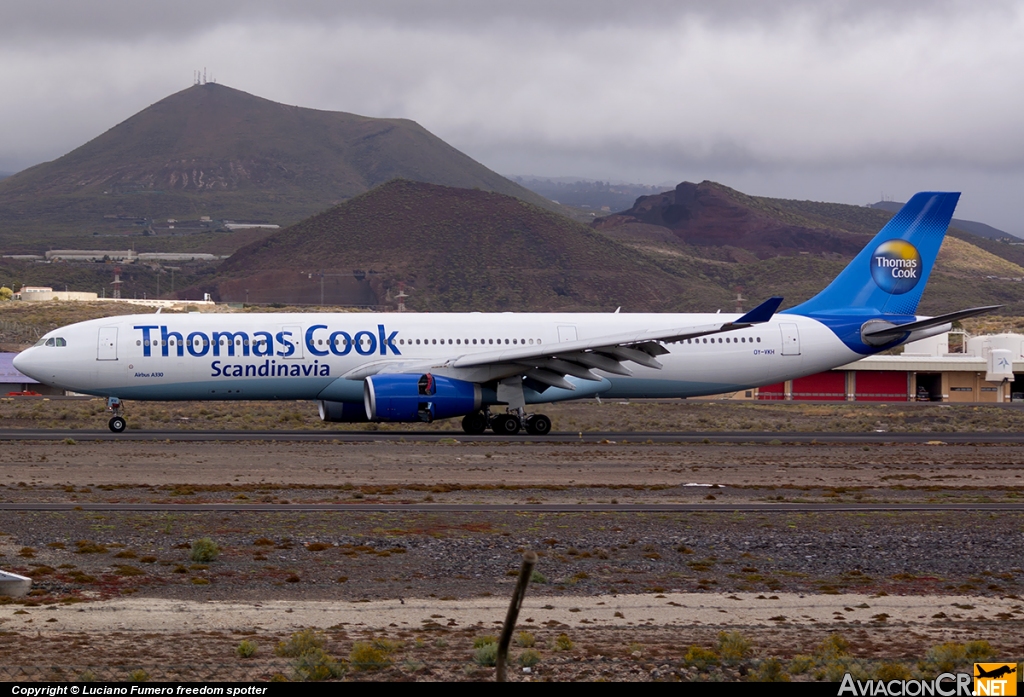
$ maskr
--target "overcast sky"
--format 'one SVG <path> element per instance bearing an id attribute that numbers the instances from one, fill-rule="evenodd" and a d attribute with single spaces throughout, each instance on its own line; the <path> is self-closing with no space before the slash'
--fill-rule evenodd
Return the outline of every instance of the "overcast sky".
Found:
<path id="1" fill-rule="evenodd" d="M 0 0 L 0 171 L 13 171 L 60 156 L 161 98 L 190 86 L 197 68 L 223 84 L 279 102 L 373 116 L 410 118 L 499 173 L 582 177 L 654 184 L 713 179 L 751 194 L 863 204 L 885 197 L 903 201 L 919 189 L 963 190 L 958 216 L 978 219 L 1024 236 L 1020 199 L 1024 184 L 1024 0 L 979 2 L 840 0 L 740 1 L 503 0 L 337 2 L 333 0 L 178 0 L 172 4 L 128 0 Z"/>

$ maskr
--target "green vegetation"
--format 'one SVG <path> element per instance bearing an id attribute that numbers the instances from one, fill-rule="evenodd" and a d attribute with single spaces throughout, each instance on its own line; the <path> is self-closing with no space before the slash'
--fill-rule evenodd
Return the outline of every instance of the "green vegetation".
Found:
<path id="1" fill-rule="evenodd" d="M 345 672 L 345 666 L 321 648 L 313 648 L 299 656 L 294 666 L 296 680 L 304 681 L 321 681 L 341 677 Z"/>
<path id="2" fill-rule="evenodd" d="M 516 634 L 516 641 L 517 645 L 523 648 L 530 648 L 535 646 L 536 640 L 533 634 L 527 631 L 521 631 Z"/>
<path id="3" fill-rule="evenodd" d="M 250 658 L 256 655 L 259 646 L 253 641 L 247 639 L 240 642 L 236 650 L 239 657 L 244 658 Z"/>
<path id="4" fill-rule="evenodd" d="M 349 658 L 349 665 L 353 670 L 372 671 L 382 669 L 392 665 L 391 654 L 398 648 L 396 644 L 385 639 L 376 639 L 370 642 L 358 641 L 354 643 Z"/>
<path id="5" fill-rule="evenodd" d="M 209 562 L 215 560 L 220 552 L 219 546 L 211 539 L 203 537 L 192 543 L 190 554 L 190 559 L 195 562 Z"/>
<path id="6" fill-rule="evenodd" d="M 474 641 L 474 648 L 473 659 L 476 664 L 482 666 L 495 666 L 497 662 L 498 646 L 496 637 L 491 636 L 477 637 Z"/>
<path id="7" fill-rule="evenodd" d="M 728 663 L 736 663 L 748 657 L 751 651 L 751 642 L 738 631 L 731 631 L 727 632 L 723 631 L 718 634 L 718 654 L 723 662 Z"/>
<path id="8" fill-rule="evenodd" d="M 758 682 L 790 682 L 790 677 L 785 670 L 783 663 L 778 659 L 773 657 L 762 661 L 755 671 L 751 675 L 751 680 Z"/>
<path id="9" fill-rule="evenodd" d="M 291 635 L 287 641 L 279 642 L 274 651 L 275 655 L 283 657 L 297 657 L 314 649 L 321 649 L 325 646 L 326 638 L 323 633 L 313 629 L 307 628 L 296 632 Z"/>
<path id="10" fill-rule="evenodd" d="M 518 657 L 518 662 L 521 667 L 531 667 L 539 663 L 541 659 L 541 655 L 536 649 L 528 648 L 521 652 Z"/>

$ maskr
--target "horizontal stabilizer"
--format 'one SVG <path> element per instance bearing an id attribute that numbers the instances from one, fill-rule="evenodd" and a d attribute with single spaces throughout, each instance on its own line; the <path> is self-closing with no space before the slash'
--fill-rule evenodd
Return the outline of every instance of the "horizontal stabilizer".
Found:
<path id="1" fill-rule="evenodd" d="M 897 339 L 910 332 L 931 328 L 962 319 L 986 313 L 1004 307 L 1001 305 L 995 305 L 968 309 L 900 325 L 896 325 L 885 322 L 875 321 L 867 323 L 878 327 L 866 328 L 861 332 L 865 340 L 871 339 L 871 343 L 877 345 L 880 341 L 884 342 Z"/>

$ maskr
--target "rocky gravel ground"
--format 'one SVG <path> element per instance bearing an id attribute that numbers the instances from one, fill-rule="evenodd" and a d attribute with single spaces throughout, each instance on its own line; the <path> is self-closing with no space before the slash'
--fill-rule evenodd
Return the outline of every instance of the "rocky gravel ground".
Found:
<path id="1" fill-rule="evenodd" d="M 1024 513 L 696 513 L 692 514 L 566 513 L 143 513 L 66 511 L 5 513 L 0 548 L 5 569 L 34 577 L 36 603 L 135 595 L 196 600 L 282 599 L 347 601 L 409 597 L 459 598 L 509 594 L 523 551 L 537 550 L 541 579 L 530 588 L 534 595 L 583 596 L 638 592 L 848 592 L 904 594 L 935 593 L 1003 596 L 1021 594 L 1024 581 Z M 192 546 L 203 538 L 213 540 L 218 550 L 214 559 L 196 561 Z"/>
<path id="2" fill-rule="evenodd" d="M 1019 501 L 1024 448 L 1017 446 L 738 446 L 469 444 L 121 443 L 20 443 L 0 449 L 0 502 L 328 503 L 515 503 L 523 507 L 509 512 L 243 512 L 7 511 L 0 513 L 0 567 L 33 577 L 32 596 L 0 600 L 0 677 L 127 677 L 140 670 L 153 679 L 305 679 L 334 676 L 350 679 L 488 680 L 493 673 L 477 644 L 497 632 L 525 549 L 540 555 L 520 629 L 531 634 L 514 647 L 515 679 L 716 680 L 767 679 L 839 679 L 841 669 L 868 676 L 900 670 L 923 676 L 943 665 L 964 666 L 981 655 L 1003 660 L 1024 656 L 1018 625 L 1024 613 L 1024 512 L 840 512 L 547 513 L 529 509 L 534 502 L 838 503 Z M 274 649 L 305 629 L 322 654 L 278 655 Z M 256 655 L 240 657 L 241 642 L 253 642 Z"/>

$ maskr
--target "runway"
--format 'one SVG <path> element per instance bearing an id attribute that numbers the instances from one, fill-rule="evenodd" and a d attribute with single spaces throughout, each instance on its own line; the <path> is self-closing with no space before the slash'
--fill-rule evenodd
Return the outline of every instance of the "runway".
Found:
<path id="1" fill-rule="evenodd" d="M 838 433 L 820 432 L 758 432 L 736 431 L 683 432 L 560 432 L 541 437 L 523 434 L 516 436 L 470 435 L 459 432 L 417 431 L 303 431 L 299 430 L 247 431 L 165 430 L 129 431 L 118 434 L 106 430 L 44 429 L 0 429 L 0 442 L 23 441 L 61 441 L 67 439 L 110 442 L 126 441 L 231 442 L 255 441 L 364 443 L 369 442 L 413 442 L 518 443 L 552 444 L 561 443 L 645 443 L 820 444 L 937 443 L 952 444 L 1018 444 L 1024 441 L 1024 432 L 857 432 Z"/>
<path id="2" fill-rule="evenodd" d="M 0 503 L 0 511 L 169 512 L 181 513 L 194 512 L 323 513 L 327 512 L 366 513 L 463 513 L 467 512 L 556 513 L 806 513 L 930 512 L 1024 512 L 1024 503 L 983 503 L 963 502 L 943 504 L 859 504 L 795 503 L 683 504 L 675 503 L 615 504 L 543 504 L 521 503 L 495 504 L 409 504 L 393 503 L 371 504 L 220 504 L 170 503 Z"/>

